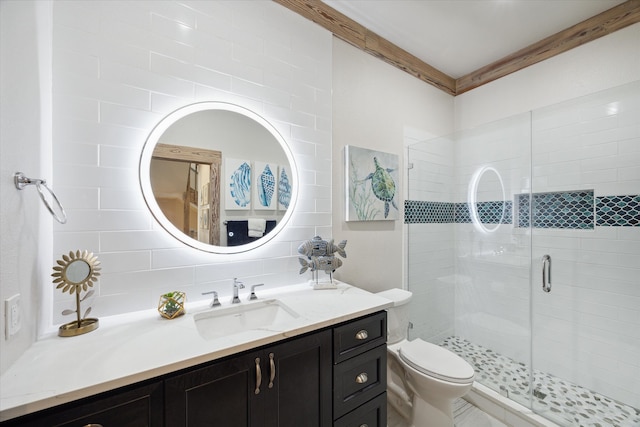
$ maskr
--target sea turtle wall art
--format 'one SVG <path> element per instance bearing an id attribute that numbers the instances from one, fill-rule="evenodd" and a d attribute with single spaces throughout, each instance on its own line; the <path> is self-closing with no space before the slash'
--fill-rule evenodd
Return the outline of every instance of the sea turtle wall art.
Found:
<path id="1" fill-rule="evenodd" d="M 399 209 L 399 157 L 393 154 L 347 145 L 345 149 L 346 213 L 346 221 L 398 220 L 400 216 Z"/>

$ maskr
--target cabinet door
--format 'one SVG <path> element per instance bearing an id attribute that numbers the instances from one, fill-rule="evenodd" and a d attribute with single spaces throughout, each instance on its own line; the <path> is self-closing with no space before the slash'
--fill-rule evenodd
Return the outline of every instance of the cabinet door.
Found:
<path id="1" fill-rule="evenodd" d="M 163 405 L 162 382 L 158 381 L 144 386 L 120 389 L 66 405 L 41 412 L 3 423 L 2 426 L 41 427 L 53 426 L 60 427 L 80 427 L 88 425 L 100 425 L 106 427 L 161 427 L 163 423 Z"/>
<path id="2" fill-rule="evenodd" d="M 203 426 L 247 427 L 254 424 L 261 411 L 260 400 L 256 398 L 257 367 L 262 365 L 262 360 L 256 364 L 257 353 L 251 353 L 218 362 L 165 380 L 165 425 L 173 427 L 198 427 Z"/>
<path id="3" fill-rule="evenodd" d="M 265 416 L 263 425 L 267 427 L 319 427 L 332 426 L 332 380 L 331 331 L 327 330 L 268 347 L 265 351 L 264 358 L 268 366 L 264 367 L 267 373 L 265 393 Z"/>

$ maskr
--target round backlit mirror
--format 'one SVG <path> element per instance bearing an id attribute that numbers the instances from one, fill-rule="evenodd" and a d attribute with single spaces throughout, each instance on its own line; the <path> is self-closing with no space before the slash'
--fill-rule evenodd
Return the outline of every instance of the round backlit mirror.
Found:
<path id="1" fill-rule="evenodd" d="M 297 171 L 292 152 L 279 132 L 261 116 L 238 105 L 220 102 L 202 102 L 185 106 L 168 115 L 152 130 L 142 150 L 139 171 L 140 184 L 144 198 L 152 214 L 162 227 L 178 240 L 194 248 L 213 253 L 239 253 L 255 248 L 269 241 L 282 230 L 291 216 L 297 197 Z"/>

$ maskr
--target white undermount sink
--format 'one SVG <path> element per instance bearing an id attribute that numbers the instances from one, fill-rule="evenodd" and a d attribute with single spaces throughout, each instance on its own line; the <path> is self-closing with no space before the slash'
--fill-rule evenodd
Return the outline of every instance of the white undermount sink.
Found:
<path id="1" fill-rule="evenodd" d="M 219 307 L 194 315 L 194 320 L 199 334 L 206 339 L 213 339 L 251 330 L 266 329 L 286 323 L 299 317 L 297 313 L 277 299 L 269 299 L 255 302 L 243 303 L 227 307 Z"/>

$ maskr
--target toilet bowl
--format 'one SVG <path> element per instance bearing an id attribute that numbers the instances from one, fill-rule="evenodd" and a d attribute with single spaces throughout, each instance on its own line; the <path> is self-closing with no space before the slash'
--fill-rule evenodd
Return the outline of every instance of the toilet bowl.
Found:
<path id="1" fill-rule="evenodd" d="M 411 422 L 412 427 L 453 427 L 452 405 L 454 400 L 465 395 L 472 387 L 475 374 L 472 366 L 451 351 L 420 339 L 407 340 L 408 315 L 408 304 L 411 298 L 411 292 L 399 289 L 392 289 L 377 294 L 391 300 L 395 304 L 388 310 L 388 400 L 391 405 Z"/>

